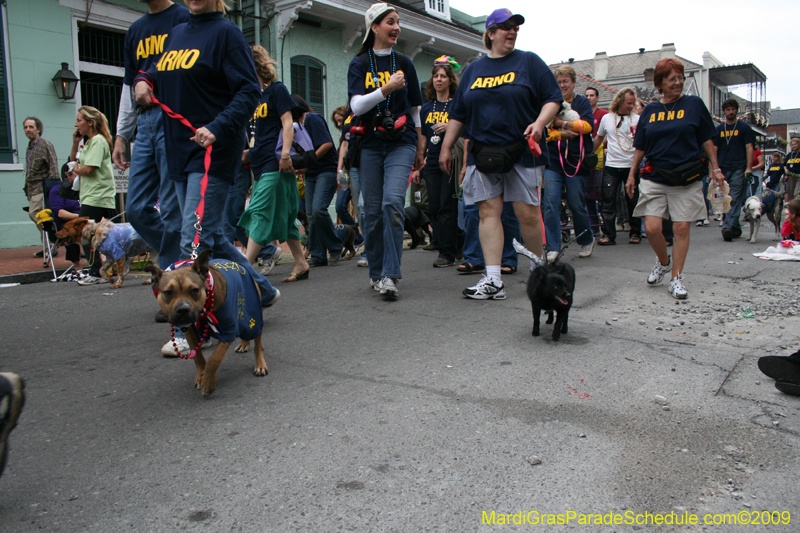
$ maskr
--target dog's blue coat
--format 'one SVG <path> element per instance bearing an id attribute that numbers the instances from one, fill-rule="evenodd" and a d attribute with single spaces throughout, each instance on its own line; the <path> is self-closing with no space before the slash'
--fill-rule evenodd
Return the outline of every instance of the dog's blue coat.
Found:
<path id="1" fill-rule="evenodd" d="M 224 342 L 232 342 L 238 337 L 244 340 L 252 340 L 262 333 L 263 327 L 263 319 L 260 299 L 255 282 L 247 270 L 237 263 L 227 260 L 216 259 L 210 261 L 209 265 L 215 268 L 224 275 L 227 283 L 227 294 L 226 299 L 222 306 L 214 312 L 217 319 L 216 330 L 210 329 L 210 335 Z M 202 334 L 202 330 L 197 333 Z"/>
<path id="2" fill-rule="evenodd" d="M 764 214 L 772 212 L 774 210 L 776 201 L 778 200 L 778 193 L 772 190 L 767 190 L 758 195 L 763 205 L 763 212 Z"/>
<path id="3" fill-rule="evenodd" d="M 99 245 L 97 251 L 109 257 L 116 261 L 126 256 L 134 257 L 146 252 L 150 251 L 150 247 L 139 235 L 129 223 L 120 223 L 113 225 L 105 239 Z"/>

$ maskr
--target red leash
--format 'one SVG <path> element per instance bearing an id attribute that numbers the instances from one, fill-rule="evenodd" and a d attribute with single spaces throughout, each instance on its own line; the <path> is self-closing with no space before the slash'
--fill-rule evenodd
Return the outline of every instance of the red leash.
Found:
<path id="1" fill-rule="evenodd" d="M 201 225 L 204 213 L 205 203 L 205 195 L 208 183 L 208 178 L 211 162 L 212 145 L 208 145 L 205 149 L 204 162 L 204 174 L 201 183 L 201 196 L 200 201 L 195 211 L 196 221 L 195 225 L 196 233 L 193 241 L 191 258 L 196 260 L 200 239 Z M 196 134 L 197 130 L 186 118 L 170 109 L 168 106 L 160 102 L 155 96 L 151 96 L 151 101 L 160 106 L 165 113 L 170 117 L 178 120 Z M 147 80 L 140 80 L 146 82 L 153 90 L 153 85 L 151 81 Z M 147 73 L 140 71 L 139 72 L 149 77 Z"/>

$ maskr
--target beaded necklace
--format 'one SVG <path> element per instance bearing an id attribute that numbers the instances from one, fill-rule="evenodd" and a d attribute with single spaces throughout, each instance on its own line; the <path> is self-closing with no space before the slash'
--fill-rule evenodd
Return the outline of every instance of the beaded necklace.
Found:
<path id="1" fill-rule="evenodd" d="M 615 139 L 618 145 L 623 152 L 629 152 L 633 147 L 633 134 L 632 130 L 633 126 L 631 125 L 630 127 L 632 135 L 631 136 L 630 143 L 627 147 L 623 146 L 620 140 L 619 133 L 619 129 L 624 122 L 625 116 L 621 116 L 621 118 L 619 125 L 615 125 L 614 134 Z M 628 114 L 629 122 L 631 117 Z M 617 116 L 615 113 L 615 117 Z M 616 123 L 616 119 L 614 122 Z"/>
<path id="2" fill-rule="evenodd" d="M 377 78 L 378 80 L 377 72 L 375 66 L 376 61 L 374 58 L 374 53 L 371 47 L 368 51 L 368 55 L 370 66 L 370 71 L 375 81 L 377 87 Z M 396 58 L 394 50 L 392 48 L 391 54 L 392 64 L 392 68 L 390 76 L 396 72 Z M 393 93 L 391 93 L 387 96 L 385 108 L 387 116 L 389 113 L 389 108 Z M 380 112 L 380 103 L 376 106 Z"/>
<path id="3" fill-rule="evenodd" d="M 432 144 L 437 145 L 441 141 L 441 137 L 438 132 L 434 132 L 430 139 Z M 444 107 L 441 114 L 447 113 L 446 112 L 450 99 L 449 99 L 444 103 Z M 434 115 L 437 112 L 436 107 L 438 100 L 433 100 L 433 111 Z"/>

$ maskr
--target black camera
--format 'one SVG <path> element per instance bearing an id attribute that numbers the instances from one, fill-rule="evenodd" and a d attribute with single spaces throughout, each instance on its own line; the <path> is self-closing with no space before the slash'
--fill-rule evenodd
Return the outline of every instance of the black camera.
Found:
<path id="1" fill-rule="evenodd" d="M 383 112 L 379 110 L 375 116 L 376 122 L 376 128 L 384 130 L 388 132 L 394 130 L 395 121 L 391 113 L 387 110 L 383 111 Z"/>

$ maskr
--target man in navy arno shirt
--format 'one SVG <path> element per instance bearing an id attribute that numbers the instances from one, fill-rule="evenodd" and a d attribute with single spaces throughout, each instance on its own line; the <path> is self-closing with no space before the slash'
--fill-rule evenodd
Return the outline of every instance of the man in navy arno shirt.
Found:
<path id="1" fill-rule="evenodd" d="M 730 187 L 731 205 L 723 223 L 722 234 L 724 240 L 730 242 L 736 237 L 740 237 L 742 233 L 739 220 L 739 215 L 747 193 L 747 186 L 746 174 L 752 173 L 752 164 L 755 139 L 755 135 L 751 127 L 743 121 L 737 120 L 739 105 L 735 99 L 728 99 L 723 104 L 723 110 L 726 120 L 716 128 L 715 145 L 719 165 Z"/>
<path id="2" fill-rule="evenodd" d="M 160 59 L 171 30 L 176 26 L 189 21 L 189 10 L 183 6 L 174 4 L 171 0 L 145 0 L 148 12 L 131 25 L 126 36 L 124 55 L 125 72 L 117 125 L 117 133 L 112 158 L 115 165 L 121 169 L 129 168 L 129 177 L 126 210 L 127 217 L 134 228 L 150 246 L 159 252 L 159 266 L 163 269 L 180 259 L 181 213 L 174 183 L 168 175 L 162 111 L 159 106 L 135 109 L 132 87 L 134 78 L 139 71 L 146 71 Z M 125 162 L 125 148 L 133 134 L 137 130 L 130 163 Z M 179 332 L 175 337 L 182 352 L 188 353 L 188 344 Z M 166 356 L 175 356 L 171 340 L 161 351 Z M 157 321 L 167 322 L 160 311 L 156 316 Z M 160 212 L 155 208 L 157 201 L 161 207 Z"/>

